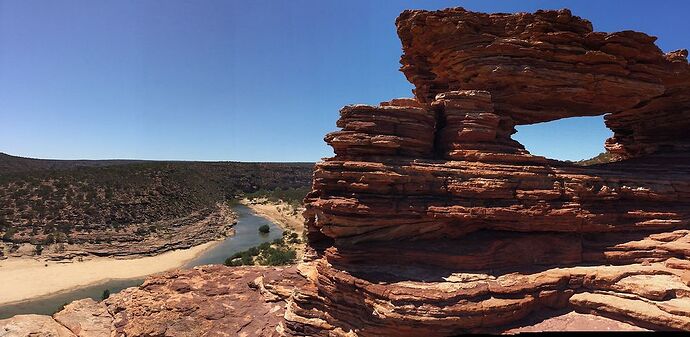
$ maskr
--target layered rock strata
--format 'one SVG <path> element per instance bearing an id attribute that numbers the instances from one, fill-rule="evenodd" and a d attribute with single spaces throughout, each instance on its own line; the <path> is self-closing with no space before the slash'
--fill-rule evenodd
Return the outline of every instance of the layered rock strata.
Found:
<path id="1" fill-rule="evenodd" d="M 571 310 L 605 316 L 647 328 L 690 330 L 690 155 L 686 130 L 690 119 L 690 109 L 684 109 L 690 73 L 684 51 L 664 54 L 654 44 L 654 38 L 638 32 L 593 33 L 591 24 L 566 10 L 513 14 L 482 14 L 456 9 L 437 11 L 404 11 L 396 22 L 403 45 L 402 70 L 415 86 L 415 99 L 398 99 L 375 106 L 351 105 L 341 109 L 340 130 L 325 137 L 337 155 L 317 164 L 305 214 L 317 273 L 310 284 L 299 291 L 286 314 L 288 334 L 303 336 L 446 336 L 466 332 L 494 331 L 499 325 L 508 329 L 533 314 Z M 511 138 L 516 126 L 570 117 L 604 114 L 615 135 L 606 144 L 625 161 L 584 168 L 532 155 Z"/>
<path id="2" fill-rule="evenodd" d="M 690 137 L 685 131 L 690 125 L 690 78 L 686 50 L 663 53 L 654 43 L 656 38 L 639 32 L 629 31 L 610 33 L 594 32 L 590 22 L 573 15 L 567 10 L 512 14 L 489 14 L 470 12 L 460 8 L 438 11 L 404 11 L 396 21 L 404 52 L 401 70 L 416 87 L 414 91 L 419 102 L 431 103 L 440 93 L 456 90 L 486 90 L 491 92 L 496 110 L 501 115 L 510 116 L 518 125 L 542 122 L 567 117 L 609 114 L 606 118 L 607 126 L 614 131 L 614 137 L 607 142 L 608 149 L 626 156 L 649 153 L 661 150 L 688 149 Z"/>

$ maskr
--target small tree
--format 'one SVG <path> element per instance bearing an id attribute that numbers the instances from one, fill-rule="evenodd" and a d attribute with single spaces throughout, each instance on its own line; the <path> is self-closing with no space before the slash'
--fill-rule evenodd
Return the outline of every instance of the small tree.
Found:
<path id="1" fill-rule="evenodd" d="M 101 299 L 104 300 L 108 298 L 109 298 L 110 294 L 110 293 L 109 289 L 105 289 L 102 294 Z"/>
<path id="2" fill-rule="evenodd" d="M 260 233 L 264 233 L 265 234 L 270 232 L 270 227 L 266 224 L 263 225 L 259 227 L 259 231 Z"/>

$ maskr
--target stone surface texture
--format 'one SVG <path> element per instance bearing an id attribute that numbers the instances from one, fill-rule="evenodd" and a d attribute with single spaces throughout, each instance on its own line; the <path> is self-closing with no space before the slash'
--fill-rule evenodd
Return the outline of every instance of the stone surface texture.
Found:
<path id="1" fill-rule="evenodd" d="M 440 93 L 458 90 L 486 90 L 490 92 L 498 115 L 511 118 L 517 124 L 529 124 L 567 117 L 607 114 L 606 123 L 616 134 L 606 143 L 609 150 L 628 156 L 670 148 L 688 148 L 690 136 L 684 131 L 690 126 L 690 77 L 686 50 L 663 53 L 654 43 L 656 38 L 639 32 L 629 31 L 610 33 L 594 32 L 590 22 L 573 15 L 567 10 L 512 14 L 482 14 L 455 8 L 438 11 L 404 11 L 396 21 L 404 52 L 401 69 L 416 88 L 414 92 L 419 102 L 432 103 Z"/>
<path id="2" fill-rule="evenodd" d="M 147 337 L 234 336 L 280 336 L 284 328 L 283 319 L 287 299 L 291 296 L 295 288 L 304 286 L 306 279 L 297 272 L 297 267 L 280 268 L 276 267 L 228 267 L 217 265 L 209 265 L 187 270 L 179 270 L 151 276 L 140 286 L 126 289 L 101 302 L 88 299 L 73 302 L 52 317 L 39 315 L 20 315 L 0 321 L 0 336 L 70 337 L 112 336 L 117 337 L 132 336 Z"/>
<path id="3" fill-rule="evenodd" d="M 438 11 L 404 11 L 396 21 L 403 48 L 402 70 L 415 87 L 415 99 L 397 99 L 374 106 L 354 105 L 343 108 L 337 125 L 343 129 L 325 137 L 336 155 L 315 165 L 313 191 L 307 196 L 305 216 L 314 254 L 310 284 L 297 292 L 286 313 L 286 333 L 297 336 L 446 336 L 469 332 L 510 331 L 532 316 L 577 311 L 577 324 L 569 318 L 548 320 L 543 326 L 615 329 L 617 325 L 586 320 L 591 314 L 649 329 L 690 330 L 690 140 L 689 74 L 686 50 L 664 54 L 647 34 L 629 31 L 607 34 L 592 31 L 592 24 L 564 10 L 513 14 L 482 14 L 455 8 Z M 615 135 L 605 143 L 620 161 L 586 168 L 533 155 L 511 138 L 516 126 L 571 117 L 602 115 Z"/>
<path id="4" fill-rule="evenodd" d="M 54 320 L 49 316 L 27 314 L 29 315 L 17 315 L 8 319 L 0 320 L 0 336 L 5 337 L 75 337 L 75 335 L 68 329 Z"/>

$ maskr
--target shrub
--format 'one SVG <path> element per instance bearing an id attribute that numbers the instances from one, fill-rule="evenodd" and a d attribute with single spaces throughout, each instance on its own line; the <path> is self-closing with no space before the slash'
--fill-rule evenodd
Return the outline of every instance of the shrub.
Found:
<path id="1" fill-rule="evenodd" d="M 243 251 L 245 252 L 241 252 L 237 253 L 230 257 L 226 259 L 224 264 L 228 266 L 254 265 L 254 261 L 253 256 L 249 251 Z"/>
<path id="2" fill-rule="evenodd" d="M 260 233 L 264 233 L 265 234 L 270 232 L 270 227 L 266 224 L 263 225 L 259 227 L 259 231 Z"/>
<path id="3" fill-rule="evenodd" d="M 271 243 L 265 242 L 257 247 L 253 247 L 245 251 L 236 253 L 227 259 L 224 264 L 228 266 L 255 265 L 254 264 L 275 266 L 291 264 L 296 260 L 296 250 L 281 246 L 284 244 L 282 240 L 278 239 L 273 242 L 274 245 L 279 245 L 279 247 L 275 248 L 271 246 Z"/>
<path id="4" fill-rule="evenodd" d="M 293 263 L 296 258 L 296 252 L 294 249 L 276 248 L 270 248 L 265 251 L 265 255 L 263 260 L 261 264 L 266 265 L 274 266 L 285 265 Z"/>
<path id="5" fill-rule="evenodd" d="M 102 294 L 101 299 L 104 300 L 108 298 L 109 298 L 110 294 L 110 293 L 109 289 L 105 289 Z"/>

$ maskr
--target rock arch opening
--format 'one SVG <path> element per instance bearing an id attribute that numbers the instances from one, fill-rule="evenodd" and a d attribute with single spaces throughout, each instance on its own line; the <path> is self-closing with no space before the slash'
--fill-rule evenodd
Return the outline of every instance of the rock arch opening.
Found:
<path id="1" fill-rule="evenodd" d="M 512 138 L 522 144 L 531 154 L 564 161 L 582 161 L 592 159 L 606 152 L 605 141 L 614 135 L 612 131 L 604 125 L 604 116 L 595 116 L 591 117 L 570 117 L 542 123 L 516 126 L 517 133 L 513 134 Z"/>

